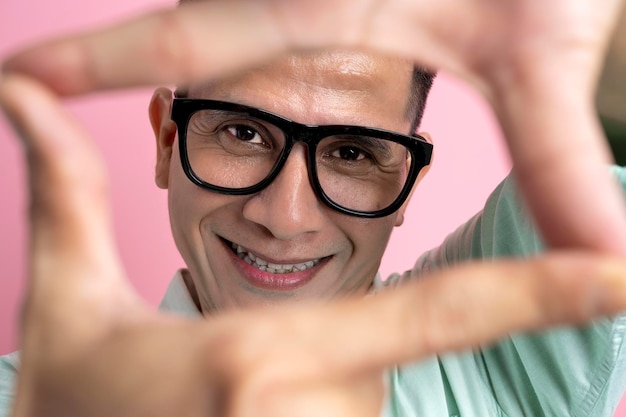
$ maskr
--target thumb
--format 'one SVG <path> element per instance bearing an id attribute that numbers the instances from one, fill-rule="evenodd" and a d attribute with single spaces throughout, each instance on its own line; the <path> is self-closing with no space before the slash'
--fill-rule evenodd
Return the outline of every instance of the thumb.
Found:
<path id="1" fill-rule="evenodd" d="M 85 335 L 94 330 L 92 313 L 99 315 L 112 315 L 119 307 L 119 302 L 126 302 L 132 298 L 123 277 L 122 269 L 116 253 L 110 223 L 106 174 L 104 166 L 88 137 L 64 110 L 56 97 L 44 86 L 29 78 L 8 74 L 0 84 L 0 104 L 23 141 L 29 182 L 30 200 L 29 220 L 30 228 L 28 304 L 26 312 L 26 321 L 35 314 L 37 324 L 54 324 L 55 330 L 63 329 L 72 333 Z M 77 317 L 76 311 L 86 312 Z"/>

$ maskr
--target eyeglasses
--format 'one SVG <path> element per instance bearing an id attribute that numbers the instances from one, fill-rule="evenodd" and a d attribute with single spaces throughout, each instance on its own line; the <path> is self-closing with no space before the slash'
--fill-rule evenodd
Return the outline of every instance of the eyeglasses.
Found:
<path id="1" fill-rule="evenodd" d="M 246 195 L 256 193 L 268 186 L 280 172 L 295 143 L 303 142 L 307 149 L 308 174 L 313 190 L 322 202 L 333 209 L 345 214 L 367 218 L 383 217 L 396 211 L 406 200 L 421 169 L 430 163 L 433 146 L 419 135 L 408 136 L 384 130 L 357 126 L 335 125 L 313 126 L 304 125 L 256 108 L 233 103 L 212 100 L 177 98 L 173 101 L 171 117 L 178 127 L 180 157 L 184 172 L 194 184 L 211 191 L 229 195 Z"/>

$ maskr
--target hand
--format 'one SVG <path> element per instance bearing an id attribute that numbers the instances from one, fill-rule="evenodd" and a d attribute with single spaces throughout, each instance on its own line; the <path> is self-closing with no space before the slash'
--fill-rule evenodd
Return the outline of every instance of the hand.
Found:
<path id="1" fill-rule="evenodd" d="M 5 64 L 5 70 L 25 73 L 40 79 L 60 94 L 74 94 L 105 88 L 115 88 L 138 84 L 177 83 L 215 77 L 294 48 L 315 48 L 329 45 L 380 49 L 404 55 L 428 65 L 450 71 L 468 80 L 483 92 L 493 105 L 508 140 L 520 185 L 545 239 L 554 247 L 594 249 L 626 256 L 626 215 L 621 197 L 609 179 L 605 165 L 610 160 L 605 143 L 595 120 L 592 99 L 598 71 L 621 4 L 621 0 L 604 0 L 601 5 L 592 0 L 559 0 L 548 3 L 538 0 L 399 1 L 327 0 L 298 1 L 268 0 L 261 2 L 194 2 L 178 10 L 156 13 L 107 30 L 51 42 L 17 54 Z"/>
<path id="2" fill-rule="evenodd" d="M 328 305 L 303 306 L 225 316 L 198 323 L 156 314 L 142 304 L 127 284 L 109 233 L 105 177 L 85 134 L 64 114 L 52 93 L 38 83 L 8 75 L 0 88 L 0 100 L 23 137 L 28 157 L 32 199 L 31 222 L 30 289 L 23 322 L 23 362 L 14 416 L 109 415 L 257 415 L 290 416 L 310 411 L 312 415 L 376 415 L 380 402 L 380 372 L 386 366 L 441 352 L 484 344 L 515 330 L 526 330 L 559 323 L 576 323 L 626 308 L 625 265 L 596 255 L 568 253 L 526 263 L 502 263 L 459 268 L 366 300 L 348 300 Z M 150 38 L 150 20 L 109 33 L 63 43 L 17 56 L 7 67 L 39 77 L 58 92 L 75 93 L 92 89 L 219 74 L 292 45 L 316 46 L 330 41 L 296 28 L 276 29 L 259 21 L 265 35 L 238 38 L 247 48 L 221 51 L 222 60 L 193 64 L 186 71 L 174 55 L 163 59 L 174 66 L 149 66 L 127 74 L 123 67 L 125 52 L 149 49 L 142 41 Z M 499 96 L 505 82 L 471 66 L 456 68 L 456 72 L 483 86 L 495 103 L 503 102 L 503 113 L 514 111 L 515 105 Z M 136 33 L 136 38 L 124 36 L 123 50 L 107 55 L 106 49 L 92 49 L 91 72 L 81 65 L 78 45 L 113 45 L 126 29 Z M 190 31 L 239 29 L 199 24 L 205 17 L 194 11 L 177 14 L 170 23 L 180 19 Z M 524 102 L 547 104 L 520 87 L 527 79 L 510 88 Z M 287 14 L 266 21 L 296 22 L 287 2 L 273 10 Z M 351 35 L 347 24 L 345 44 L 374 44 L 374 40 Z M 507 130 L 524 131 L 514 115 L 501 116 Z M 40 73 L 36 64 L 48 53 L 50 73 Z M 589 237 L 585 242 L 571 241 L 567 245 L 605 248 Z M 543 124 L 537 125 L 548 139 L 555 140 Z M 153 23 L 167 21 L 166 14 L 151 18 Z M 252 54 L 225 61 L 239 52 Z M 265 40 L 270 48 L 253 48 Z M 239 15 L 226 14 L 236 22 Z M 615 241 L 608 239 L 611 250 Z"/>
<path id="3" fill-rule="evenodd" d="M 23 140 L 28 163 L 31 197 L 30 223 L 31 229 L 29 291 L 23 317 L 22 364 L 13 417 L 85 415 L 89 416 L 294 416 L 377 416 L 383 396 L 382 373 L 385 367 L 439 353 L 486 344 L 512 331 L 540 328 L 559 323 L 579 323 L 626 308 L 626 266 L 620 261 L 579 253 L 562 254 L 528 262 L 506 262 L 468 266 L 445 272 L 372 297 L 315 305 L 286 306 L 260 311 L 226 314 L 203 321 L 191 321 L 153 312 L 142 303 L 129 287 L 119 262 L 109 227 L 106 178 L 101 164 L 85 133 L 69 118 L 51 92 L 36 82 L 16 75 L 6 77 L 0 87 L 0 101 Z"/>

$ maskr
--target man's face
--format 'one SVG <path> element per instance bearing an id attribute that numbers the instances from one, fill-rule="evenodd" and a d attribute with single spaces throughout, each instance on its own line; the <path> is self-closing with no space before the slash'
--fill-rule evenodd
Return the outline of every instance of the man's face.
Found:
<path id="1" fill-rule="evenodd" d="M 206 312 L 236 307 L 271 304 L 278 301 L 333 297 L 345 294 L 366 293 L 374 278 L 393 227 L 401 224 L 404 208 L 389 216 L 376 219 L 362 219 L 335 212 L 318 200 L 309 182 L 305 146 L 301 143 L 296 144 L 278 177 L 266 188 L 256 194 L 241 196 L 222 195 L 199 188 L 186 177 L 180 164 L 175 129 L 168 117 L 170 94 L 163 89 L 156 92 L 151 107 L 151 118 L 157 135 L 158 159 L 156 172 L 158 185 L 169 190 L 169 205 L 171 225 L 177 246 L 187 264 L 200 306 Z M 281 59 L 266 66 L 206 85 L 189 88 L 189 97 L 228 101 L 257 107 L 305 124 L 347 124 L 381 128 L 408 134 L 412 115 L 407 113 L 412 67 L 407 61 L 372 55 L 334 52 L 299 55 Z M 285 274 L 272 273 L 258 268 L 263 263 L 295 265 L 302 270 Z M 245 259 L 246 255 L 253 261 L 251 265 Z"/>

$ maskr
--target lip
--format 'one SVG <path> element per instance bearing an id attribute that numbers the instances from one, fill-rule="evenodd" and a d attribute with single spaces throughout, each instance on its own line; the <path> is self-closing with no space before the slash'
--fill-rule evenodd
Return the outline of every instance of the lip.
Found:
<path id="1" fill-rule="evenodd" d="M 313 279 L 315 275 L 323 266 L 328 261 L 329 257 L 324 258 L 316 265 L 303 271 L 277 274 L 261 270 L 250 265 L 236 255 L 234 251 L 230 248 L 231 243 L 222 238 L 225 248 L 233 263 L 247 282 L 257 288 L 275 291 L 292 291 L 305 285 Z M 285 264 L 290 262 L 281 262 Z"/>

